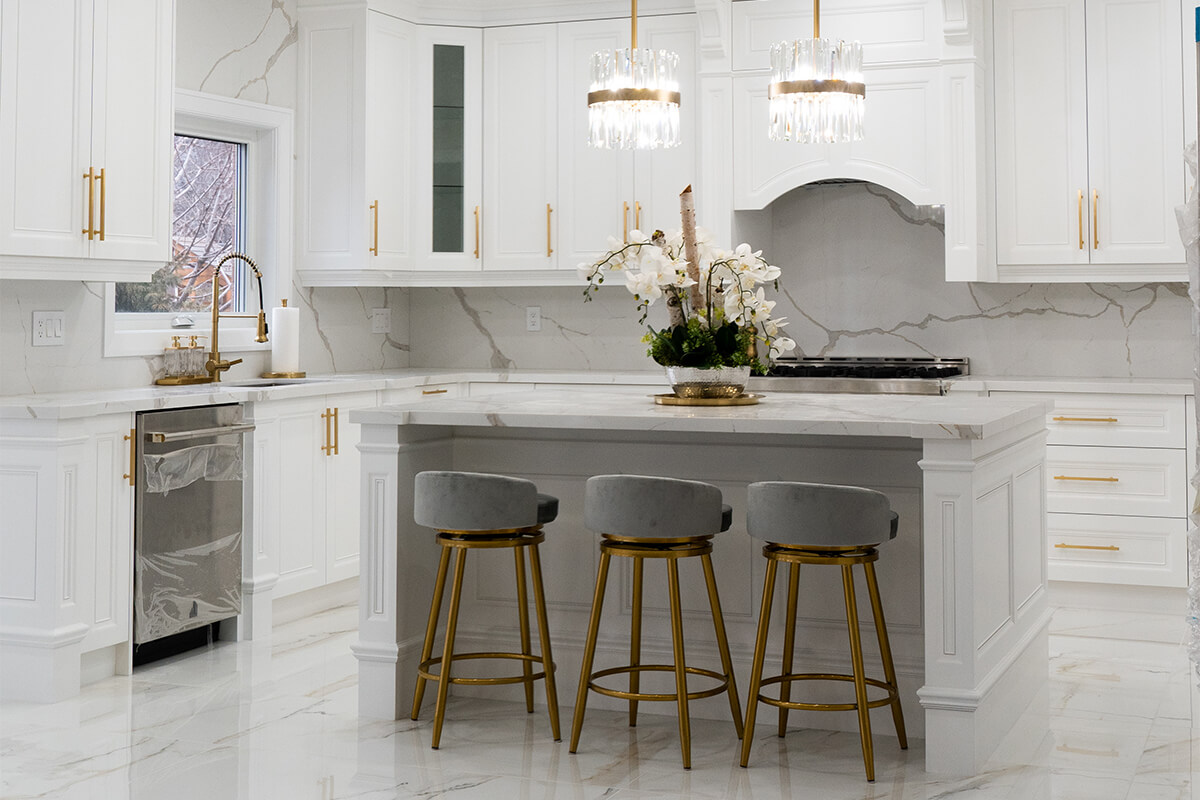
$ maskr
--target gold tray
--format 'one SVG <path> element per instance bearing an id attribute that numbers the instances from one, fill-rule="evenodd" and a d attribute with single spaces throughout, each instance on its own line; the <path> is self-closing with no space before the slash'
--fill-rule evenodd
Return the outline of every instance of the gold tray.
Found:
<path id="1" fill-rule="evenodd" d="M 758 404 L 762 395 L 744 393 L 736 397 L 722 398 L 695 398 L 679 397 L 671 393 L 653 395 L 655 404 L 679 406 L 738 406 Z"/>

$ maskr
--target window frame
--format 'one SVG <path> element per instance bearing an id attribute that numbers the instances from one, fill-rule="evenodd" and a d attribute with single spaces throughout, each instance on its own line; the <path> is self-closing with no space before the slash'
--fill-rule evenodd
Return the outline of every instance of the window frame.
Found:
<path id="1" fill-rule="evenodd" d="M 220 139 L 246 145 L 246 224 L 245 249 L 263 271 L 264 308 L 271 309 L 292 289 L 293 162 L 294 114 L 290 109 L 185 90 L 175 90 L 175 125 L 172 133 Z M 157 356 L 169 345 L 171 335 L 211 335 L 209 312 L 187 312 L 196 322 L 191 328 L 172 328 L 171 321 L 179 313 L 117 313 L 115 309 L 115 283 L 105 283 L 104 357 Z M 226 318 L 221 321 L 221 352 L 269 351 L 270 344 L 254 342 L 256 324 L 253 319 Z M 247 312 L 256 311 L 256 285 L 252 285 L 247 300 Z"/>

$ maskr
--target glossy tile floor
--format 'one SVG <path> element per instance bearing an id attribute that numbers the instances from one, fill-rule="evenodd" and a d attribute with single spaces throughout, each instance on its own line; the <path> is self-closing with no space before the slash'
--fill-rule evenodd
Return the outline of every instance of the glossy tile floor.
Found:
<path id="1" fill-rule="evenodd" d="M 526 716 L 518 705 L 477 699 L 456 701 L 450 709 L 440 751 L 429 749 L 431 721 L 361 722 L 356 717 L 356 663 L 348 648 L 354 637 L 355 609 L 348 606 L 276 627 L 271 646 L 226 643 L 142 668 L 133 678 L 112 678 L 84 688 L 79 698 L 49 706 L 8 703 L 0 707 L 0 798 L 162 798 L 326 800 L 330 798 L 613 798 L 775 798 L 932 800 L 936 798 L 1039 800 L 1200 800 L 1200 717 L 1195 679 L 1183 646 L 1184 622 L 1174 617 L 1058 610 L 1053 622 L 1051 677 L 1045 697 L 1034 703 L 982 775 L 961 781 L 926 776 L 922 741 L 902 753 L 891 737 L 876 736 L 877 782 L 863 779 L 857 734 L 796 730 L 780 741 L 768 725 L 759 726 L 750 769 L 737 767 L 736 742 L 730 723 L 694 722 L 693 770 L 681 769 L 674 718 L 647 716 L 632 730 L 621 714 L 590 709 L 579 755 L 550 740 L 544 712 Z M 569 734 L 570 709 L 563 709 L 563 735 Z"/>

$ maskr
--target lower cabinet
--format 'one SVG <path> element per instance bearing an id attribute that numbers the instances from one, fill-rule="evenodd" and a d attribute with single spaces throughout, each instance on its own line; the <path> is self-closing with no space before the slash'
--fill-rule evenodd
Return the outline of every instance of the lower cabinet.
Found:
<path id="1" fill-rule="evenodd" d="M 356 576 L 359 568 L 359 429 L 347 419 L 351 410 L 374 407 L 378 399 L 377 391 L 369 391 L 255 403 L 253 412 L 255 424 L 255 522 L 266 557 L 277 566 L 278 582 L 273 596 L 277 598 Z"/>
<path id="2" fill-rule="evenodd" d="M 1046 493 L 1048 578 L 1055 580 L 1185 588 L 1188 584 L 1187 549 L 1188 512 L 1194 500 L 1187 478 L 1195 468 L 1192 424 L 1189 397 L 1162 395 L 1057 393 L 992 391 L 990 395 L 1013 399 L 1054 400 L 1054 410 L 1047 415 Z"/>

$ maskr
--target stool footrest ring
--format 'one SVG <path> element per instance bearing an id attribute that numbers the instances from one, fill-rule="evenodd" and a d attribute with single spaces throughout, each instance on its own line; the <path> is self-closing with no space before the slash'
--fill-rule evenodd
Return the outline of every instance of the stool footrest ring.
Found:
<path id="1" fill-rule="evenodd" d="M 834 711 L 857 710 L 857 703 L 811 703 L 783 700 L 766 696 L 760 693 L 757 697 L 758 701 L 775 707 L 799 710 Z M 854 676 L 842 674 L 809 673 L 776 676 L 762 679 L 760 688 L 772 684 L 782 684 L 786 682 L 824 680 L 854 682 Z M 871 678 L 863 678 L 866 684 L 887 691 L 887 697 L 866 702 L 867 708 L 877 708 L 889 705 L 898 697 L 898 690 L 882 680 Z"/>
<path id="2" fill-rule="evenodd" d="M 588 679 L 588 689 L 600 694 L 620 699 L 644 701 L 678 701 L 677 693 L 654 693 L 632 692 L 605 688 L 594 683 L 596 679 L 619 674 L 649 672 L 653 671 L 675 673 L 675 665 L 653 665 L 628 665 L 600 670 L 591 674 Z M 725 675 L 711 670 L 692 667 L 685 667 L 685 673 L 711 678 L 720 682 L 717 686 L 709 689 L 687 692 L 688 701 L 715 696 L 728 691 L 729 679 Z"/>
<path id="3" fill-rule="evenodd" d="M 511 677 L 466 677 L 450 676 L 449 684 L 476 685 L 495 685 L 525 683 L 529 681 L 545 678 L 547 672 L 541 671 L 527 676 L 523 674 Z M 544 665 L 544 659 L 538 655 L 503 652 L 473 652 L 469 653 L 454 653 L 451 662 L 476 659 L 508 659 Z M 424 678 L 435 681 L 441 681 L 440 673 L 431 672 L 429 668 L 441 663 L 443 659 L 439 656 L 421 662 L 418 666 L 418 673 Z M 549 669 L 554 672 L 556 665 L 551 663 Z"/>

